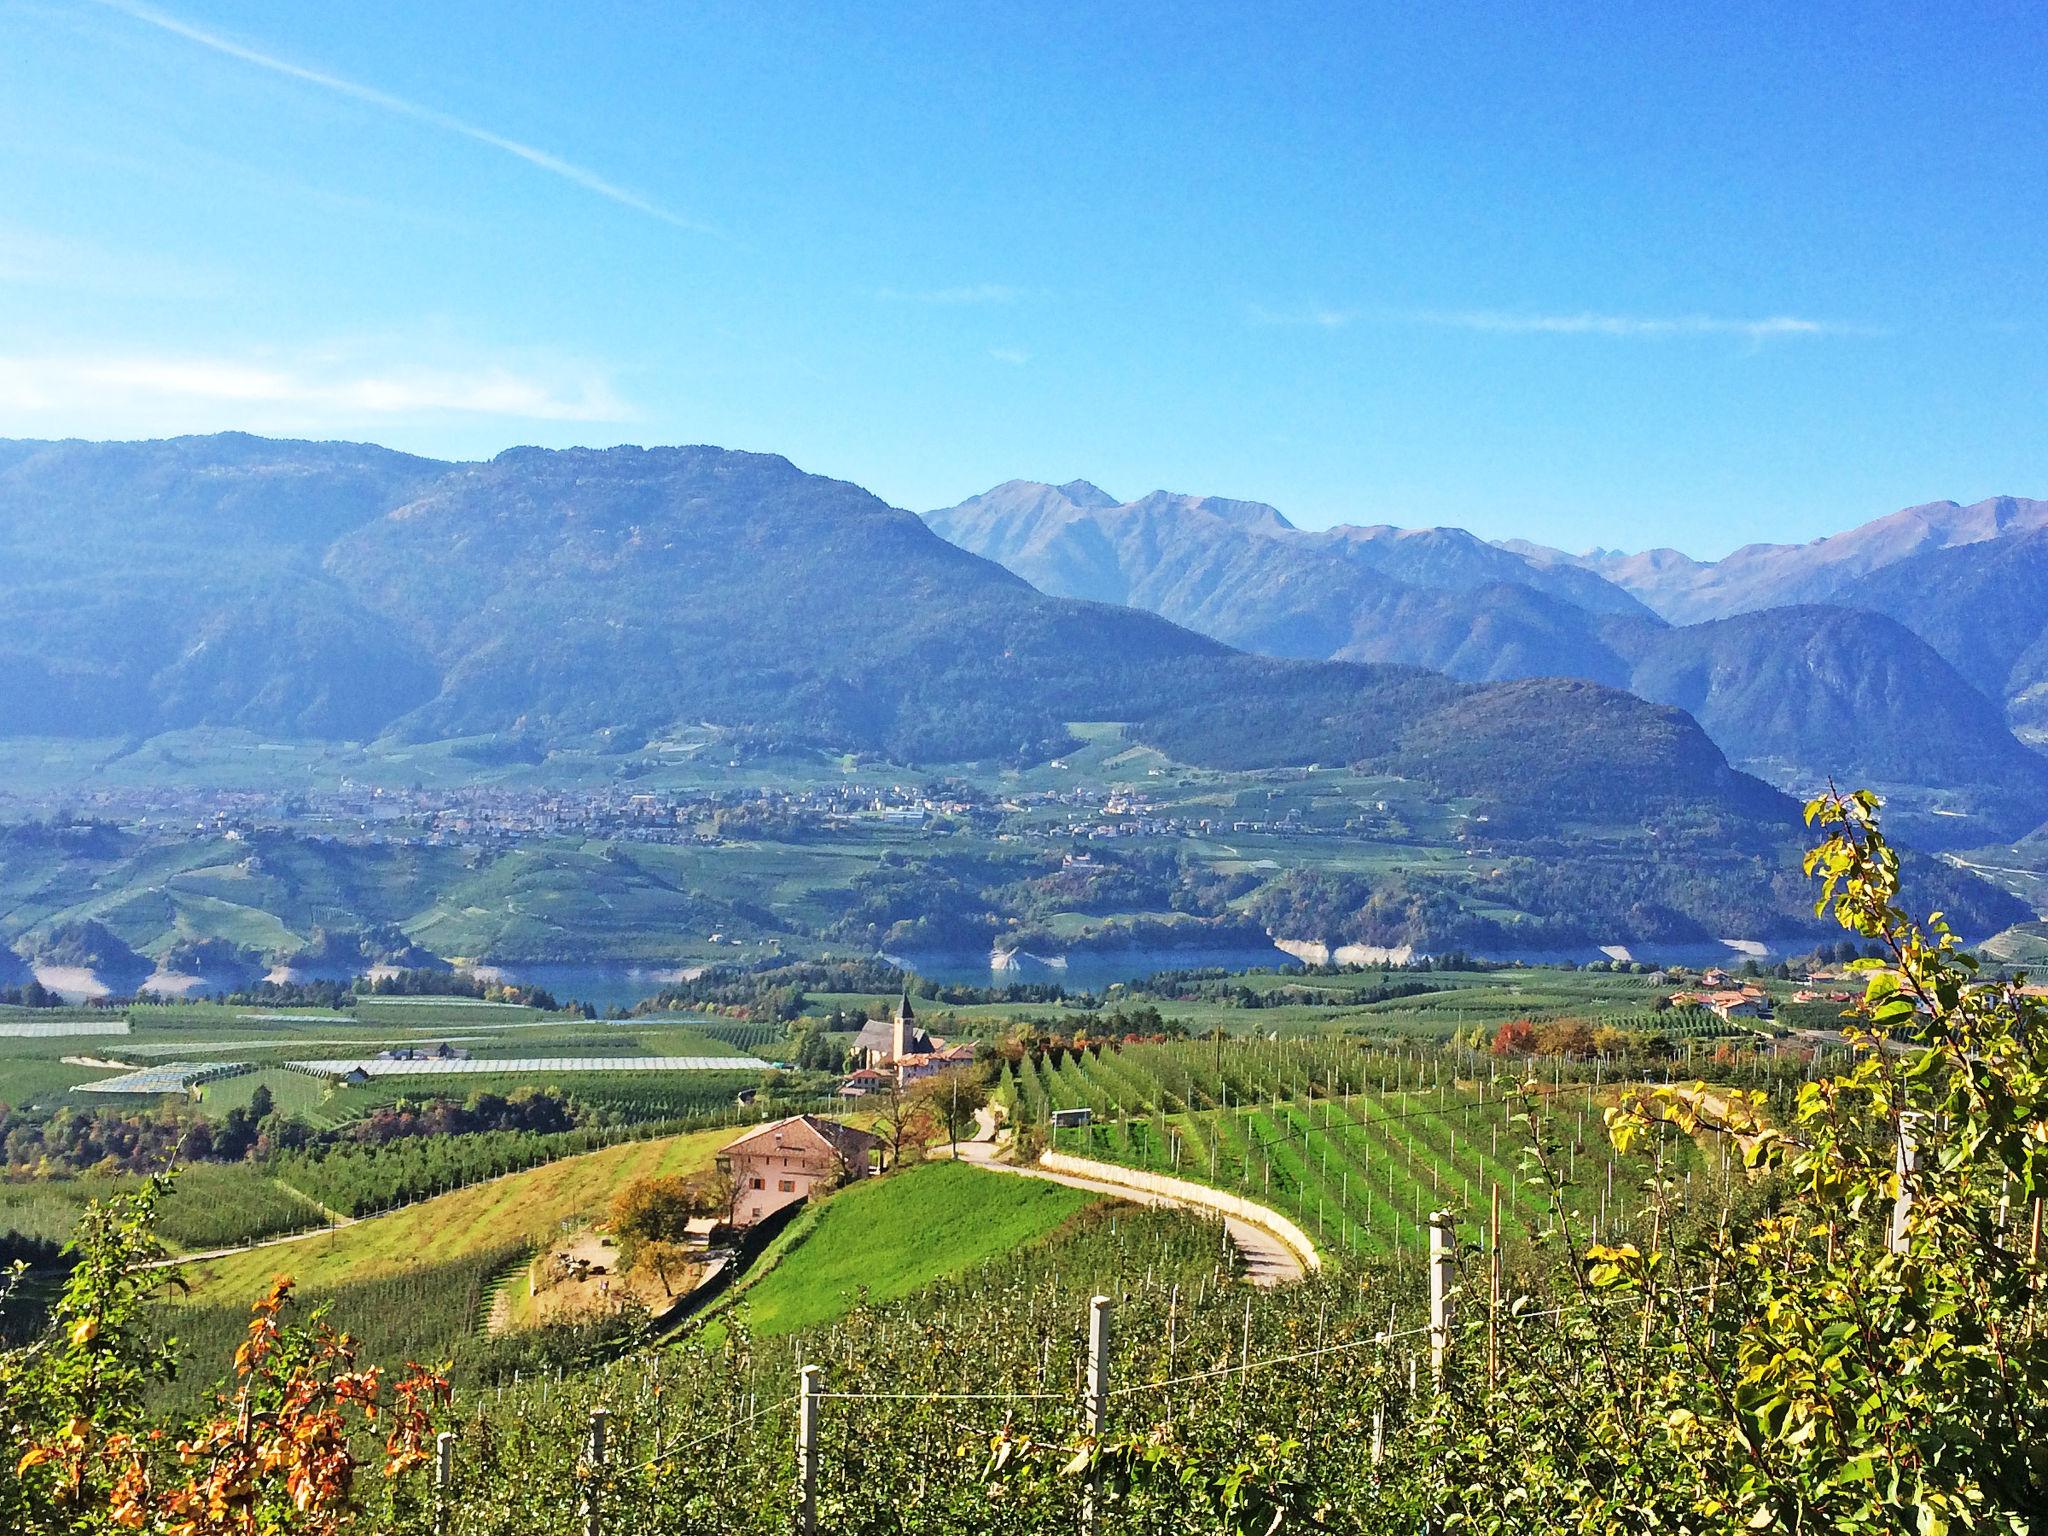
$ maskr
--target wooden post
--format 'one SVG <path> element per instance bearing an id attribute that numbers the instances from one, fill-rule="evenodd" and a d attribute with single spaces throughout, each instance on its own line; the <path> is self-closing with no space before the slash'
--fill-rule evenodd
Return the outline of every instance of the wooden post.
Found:
<path id="1" fill-rule="evenodd" d="M 1105 1429 L 1110 1367 L 1110 1298 L 1098 1294 L 1090 1300 L 1088 1334 L 1087 1374 L 1083 1402 L 1084 1433 L 1094 1442 L 1098 1454 Z M 1083 1531 L 1093 1532 L 1097 1526 L 1100 1470 L 1091 1470 L 1083 1507 Z"/>
<path id="2" fill-rule="evenodd" d="M 1452 1262 L 1453 1216 L 1447 1209 L 1430 1213 L 1429 1223 L 1430 1365 L 1433 1391 L 1443 1390 L 1446 1358 L 1449 1346 L 1449 1297 Z"/>
<path id="3" fill-rule="evenodd" d="M 449 1522 L 449 1501 L 452 1489 L 453 1458 L 456 1437 L 454 1431 L 441 1431 L 436 1438 L 434 1477 L 434 1530 L 437 1536 L 445 1536 Z"/>
<path id="4" fill-rule="evenodd" d="M 593 1409 L 589 1415 L 586 1459 L 587 1479 L 582 1511 L 584 1536 L 602 1536 L 601 1489 L 606 1453 L 606 1434 L 607 1412 L 603 1409 Z"/>
<path id="5" fill-rule="evenodd" d="M 798 1536 L 815 1536 L 818 1457 L 818 1419 L 823 1387 L 823 1367 L 808 1364 L 800 1369 L 797 1411 L 797 1454 Z"/>

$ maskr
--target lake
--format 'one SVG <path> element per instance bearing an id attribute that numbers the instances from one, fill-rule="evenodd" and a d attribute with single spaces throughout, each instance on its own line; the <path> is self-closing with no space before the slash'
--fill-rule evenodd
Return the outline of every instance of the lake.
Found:
<path id="1" fill-rule="evenodd" d="M 1081 952 L 1051 958 L 1017 952 L 1010 967 L 998 968 L 988 950 L 961 952 L 911 952 L 883 956 L 887 960 L 940 984 L 1000 987 L 1022 983 L 1057 983 L 1073 991 L 1099 992 L 1114 984 L 1127 984 L 1162 971 L 1215 967 L 1232 971 L 1259 969 L 1300 969 L 1300 962 L 1275 945 L 1216 948 L 1142 948 Z"/>

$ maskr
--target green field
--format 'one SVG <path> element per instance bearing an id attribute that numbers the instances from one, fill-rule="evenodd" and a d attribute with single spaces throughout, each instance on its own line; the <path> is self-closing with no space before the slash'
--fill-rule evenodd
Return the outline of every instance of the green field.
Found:
<path id="1" fill-rule="evenodd" d="M 1042 1239 L 1094 1202 L 1096 1197 L 1050 1183 L 940 1161 L 850 1185 L 817 1208 L 815 1221 L 746 1292 L 742 1312 L 755 1334 L 784 1334 L 832 1321 L 864 1300 L 874 1303 L 896 1300 L 943 1278 Z"/>
<path id="2" fill-rule="evenodd" d="M 251 1165 L 201 1163 L 182 1169 L 170 1196 L 160 1204 L 158 1231 L 178 1251 L 205 1251 L 319 1225 L 327 1219 L 318 1206 Z M 74 1178 L 0 1182 L 0 1236 L 27 1239 L 44 1251 L 67 1240 L 85 1203 L 137 1188 L 139 1179 L 119 1176 L 87 1175 Z"/>

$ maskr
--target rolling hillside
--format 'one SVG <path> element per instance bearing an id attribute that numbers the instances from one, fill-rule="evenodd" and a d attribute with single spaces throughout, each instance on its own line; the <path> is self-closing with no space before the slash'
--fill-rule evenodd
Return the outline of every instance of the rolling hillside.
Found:
<path id="1" fill-rule="evenodd" d="M 557 1235 L 563 1224 L 600 1220 L 617 1188 L 638 1178 L 698 1172 L 709 1167 L 717 1147 L 733 1137 L 726 1128 L 611 1147 L 474 1185 L 344 1227 L 295 1241 L 183 1266 L 189 1288 L 177 1298 L 181 1305 L 239 1304 L 257 1295 L 275 1274 L 289 1274 L 309 1291 L 439 1265 L 486 1251 Z"/>

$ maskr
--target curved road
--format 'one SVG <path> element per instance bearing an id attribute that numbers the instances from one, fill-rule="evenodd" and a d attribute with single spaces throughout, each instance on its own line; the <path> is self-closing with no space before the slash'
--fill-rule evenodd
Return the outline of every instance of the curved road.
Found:
<path id="1" fill-rule="evenodd" d="M 998 1144 L 990 1140 L 980 1139 L 958 1144 L 958 1159 L 995 1171 L 1035 1178 L 1144 1205 L 1202 1209 L 1212 1215 L 1221 1214 L 1231 1241 L 1244 1260 L 1247 1277 L 1255 1286 L 1270 1287 L 1301 1279 L 1305 1270 L 1298 1256 L 1275 1235 L 1244 1220 L 1189 1201 L 1118 1183 L 1031 1166 L 997 1161 Z"/>

